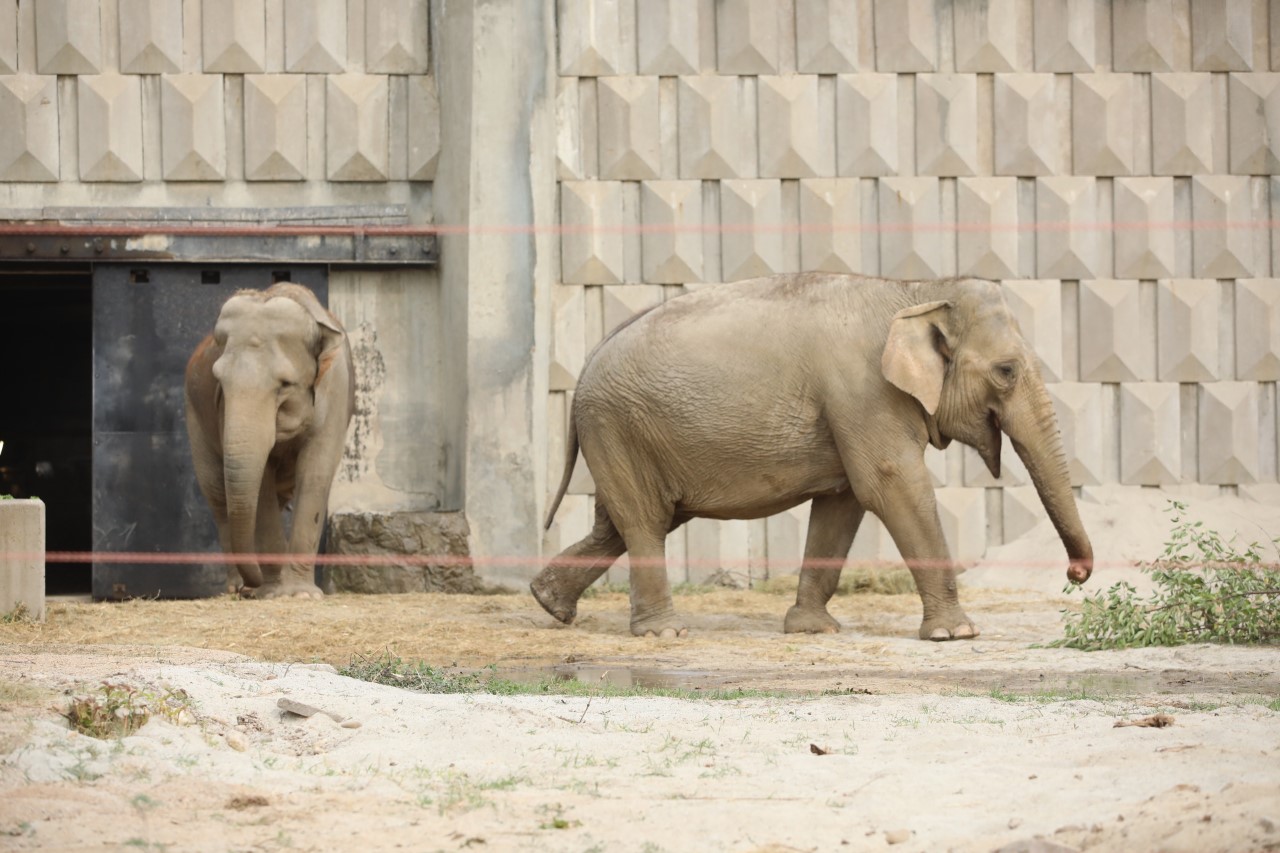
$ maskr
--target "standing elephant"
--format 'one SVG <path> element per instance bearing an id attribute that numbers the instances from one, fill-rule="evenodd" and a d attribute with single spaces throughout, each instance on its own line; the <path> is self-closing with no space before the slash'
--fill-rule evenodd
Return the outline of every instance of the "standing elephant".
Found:
<path id="1" fill-rule="evenodd" d="M 665 566 L 666 534 L 692 518 L 756 519 L 813 501 L 796 601 L 785 617 L 785 632 L 836 632 L 840 626 L 826 608 L 864 512 L 879 516 L 910 567 L 924 605 L 919 637 L 934 640 L 977 637 L 978 630 L 959 605 L 955 576 L 923 454 L 928 443 L 942 449 L 955 439 L 976 449 L 994 476 L 999 476 L 1002 432 L 1012 440 L 1069 555 L 1068 578 L 1081 584 L 1092 571 L 1092 548 L 1077 511 L 1055 414 L 1031 349 L 1023 339 L 996 283 L 972 279 L 903 282 L 844 275 L 808 273 L 747 280 L 683 295 L 633 318 L 609 334 L 587 359 L 577 386 L 569 422 L 565 472 L 546 524 L 555 516 L 580 448 L 596 482 L 596 519 L 590 534 L 551 560 L 530 586 L 536 598 L 558 621 L 572 622 L 580 594 L 626 551 L 630 556 L 631 631 L 634 635 L 683 636 L 688 629 L 673 607 Z"/>
<path id="2" fill-rule="evenodd" d="M 228 564 L 228 590 L 237 590 L 237 570 L 246 594 L 262 598 L 289 596 L 320 598 L 323 592 L 314 584 L 314 561 L 327 511 L 328 495 L 342 452 L 354 405 L 353 362 L 345 330 L 305 286 L 285 282 L 261 291 L 243 290 L 224 303 L 214 329 L 195 349 L 185 373 L 186 420 L 198 482 L 213 512 L 223 553 L 240 555 L 235 564 Z M 259 567 L 256 553 L 293 554 L 295 562 Z M 285 538 L 283 510 L 291 500 L 293 504 L 288 543 Z"/>

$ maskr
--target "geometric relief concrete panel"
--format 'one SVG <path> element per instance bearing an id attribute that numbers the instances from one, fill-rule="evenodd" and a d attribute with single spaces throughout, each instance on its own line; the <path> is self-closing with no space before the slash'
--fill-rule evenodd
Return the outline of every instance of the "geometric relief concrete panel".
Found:
<path id="1" fill-rule="evenodd" d="M 1212 75 L 1205 73 L 1173 73 L 1151 75 L 1152 145 L 1152 170 L 1155 175 L 1187 176 L 1214 171 L 1214 104 Z"/>
<path id="2" fill-rule="evenodd" d="M 1152 318 L 1144 316 L 1139 282 L 1132 280 L 1091 280 L 1079 282 L 1079 334 L 1080 378 L 1087 382 L 1116 382 L 1150 380 L 1155 376 L 1152 342 L 1154 338 Z"/>
<path id="3" fill-rule="evenodd" d="M 6 5 L 0 7 L 0 74 L 11 74 L 16 73 L 18 67 L 17 6 Z"/>
<path id="4" fill-rule="evenodd" d="M 843 176 L 885 176 L 897 173 L 899 156 L 898 111 L 898 74 L 845 74 L 836 78 L 838 175 Z"/>
<path id="5" fill-rule="evenodd" d="M 1175 270 L 1175 232 L 1171 225 L 1174 220 L 1174 179 L 1167 177 L 1149 178 L 1116 178 L 1113 186 L 1114 254 L 1115 272 L 1118 277 L 1127 278 L 1154 279 L 1172 276 Z"/>
<path id="6" fill-rule="evenodd" d="M 408 114 L 409 118 L 408 169 L 409 180 L 431 181 L 435 178 L 440 149 L 440 104 L 434 75 L 417 75 L 408 77 L 409 93 Z"/>
<path id="7" fill-rule="evenodd" d="M 1055 383 L 1046 386 L 1053 401 L 1067 459 L 1072 486 L 1095 485 L 1103 482 L 1105 448 L 1103 386 L 1093 382 L 1081 383 Z"/>
<path id="8" fill-rule="evenodd" d="M 1198 71 L 1249 71 L 1252 67 L 1254 41 L 1253 26 L 1253 0 L 1192 0 L 1191 12 L 1192 68 Z"/>
<path id="9" fill-rule="evenodd" d="M 427 0 L 366 0 L 365 39 L 365 69 L 371 73 L 398 74 L 423 74 L 429 71 L 428 53 L 430 40 Z"/>
<path id="10" fill-rule="evenodd" d="M 102 66 L 102 51 L 99 0 L 45 0 L 34 4 L 37 68 L 40 74 L 61 75 L 96 74 Z M 4 4 L 12 9 L 16 3 L 8 2 Z"/>
<path id="11" fill-rule="evenodd" d="M 1038 363 L 1043 379 L 1048 382 L 1058 382 L 1063 378 L 1062 283 L 1056 279 L 1002 281 L 1003 294 L 1024 338 L 1038 357 Z"/>
<path id="12" fill-rule="evenodd" d="M 1280 380 L 1280 279 L 1242 279 L 1235 282 L 1235 350 L 1236 378 L 1241 380 L 1272 381 Z"/>
<path id="13" fill-rule="evenodd" d="M 622 17 L 620 0 L 557 0 L 558 15 L 556 32 L 559 44 L 559 73 L 564 76 L 599 76 L 626 73 L 632 69 L 622 67 Z"/>
<path id="14" fill-rule="evenodd" d="M 1068 116 L 1061 115 L 1056 105 L 1056 82 L 1053 74 L 995 74 L 994 101 L 995 126 L 998 130 L 994 140 L 995 174 L 1017 176 L 1053 175 L 1062 171 L 1064 142 L 1070 138 L 1070 130 L 1067 126 Z"/>
<path id="15" fill-rule="evenodd" d="M 299 130 L 307 127 L 306 77 L 299 75 L 246 75 L 244 79 L 244 129 L 245 139 L 244 162 L 245 179 L 250 181 L 305 180 L 307 167 L 307 134 Z"/>
<path id="16" fill-rule="evenodd" d="M 1214 279 L 1170 279 L 1157 282 L 1157 302 L 1158 378 L 1164 382 L 1189 382 L 1212 381 L 1219 378 L 1219 316 L 1222 299 L 1221 285 Z"/>
<path id="17" fill-rule="evenodd" d="M 780 229 L 782 222 L 781 197 L 781 182 L 776 180 L 724 180 L 720 185 L 721 224 L 725 229 L 721 236 L 723 281 L 735 281 L 784 271 L 783 238 Z"/>
<path id="18" fill-rule="evenodd" d="M 171 73 L 181 71 L 183 54 L 183 30 L 182 5 L 168 0 L 119 0 L 120 68 L 122 72 L 140 74 Z"/>
<path id="19" fill-rule="evenodd" d="M 874 0 L 874 20 L 876 67 L 879 72 L 928 72 L 937 69 L 938 40 L 936 10 L 933 0 Z"/>
<path id="20" fill-rule="evenodd" d="M 1280 73 L 1229 74 L 1228 95 L 1229 109 L 1230 171 L 1234 174 L 1266 175 L 1280 173 Z"/>
<path id="21" fill-rule="evenodd" d="M 800 182 L 801 269 L 831 272 L 862 273 L 860 180 L 856 179 L 807 179 Z"/>
<path id="22" fill-rule="evenodd" d="M 597 77 L 599 167 L 601 177 L 606 179 L 631 180 L 653 179 L 661 176 L 662 150 L 660 135 L 658 77 Z"/>
<path id="23" fill-rule="evenodd" d="M 586 348 L 585 337 L 585 287 L 577 285 L 562 284 L 552 286 L 553 320 L 549 390 L 554 391 L 573 390 L 585 359 Z"/>
<path id="24" fill-rule="evenodd" d="M 607 331 L 615 329 L 628 320 L 640 313 L 656 306 L 664 301 L 664 289 L 661 285 L 637 284 L 607 285 L 601 288 L 603 329 Z"/>
<path id="25" fill-rule="evenodd" d="M 755 109 L 750 101 L 744 79 L 739 77 L 703 75 L 680 78 L 678 92 L 680 177 L 703 180 L 755 176 L 756 170 Z"/>
<path id="26" fill-rule="evenodd" d="M 858 11 L 855 4 L 842 0 L 806 0 L 796 5 L 795 23 L 797 34 L 797 71 L 808 74 L 834 74 L 858 71 Z"/>
<path id="27" fill-rule="evenodd" d="M 988 487 L 1017 486 L 1029 484 L 1029 475 L 1024 464 L 1010 441 L 1002 440 L 1000 460 L 1001 477 L 994 478 L 978 451 L 968 446 L 962 446 L 963 468 L 963 485 L 967 487 Z"/>
<path id="28" fill-rule="evenodd" d="M 953 5 L 956 70 L 963 72 L 1010 72 L 1026 68 L 1030 50 L 1030 44 L 1020 44 L 1024 28 L 1023 16 L 1031 14 L 1031 5 L 1015 0 L 978 0 L 978 2 L 962 2 Z M 1029 35 L 1031 30 L 1027 26 L 1024 31 Z"/>
<path id="29" fill-rule="evenodd" d="M 916 76 L 916 127 L 917 173 L 924 175 L 955 176 L 975 174 L 978 170 L 977 79 L 973 74 L 920 74 Z"/>
<path id="30" fill-rule="evenodd" d="M 1206 175 L 1192 178 L 1192 217 L 1198 226 L 1192 234 L 1194 275 L 1199 278 L 1224 278 L 1249 277 L 1253 272 L 1254 248 L 1251 209 L 1252 205 L 1250 179 L 1244 176 Z"/>
<path id="31" fill-rule="evenodd" d="M 1199 482 L 1209 484 L 1231 484 L 1256 482 L 1259 476 L 1261 443 L 1259 433 L 1259 384 L 1252 382 L 1222 382 L 1199 385 L 1198 436 Z"/>
<path id="32" fill-rule="evenodd" d="M 1091 72 L 1096 65 L 1098 33 L 1095 0 L 1034 0 L 1034 70 L 1041 72 Z"/>
<path id="33" fill-rule="evenodd" d="M 52 75 L 0 75 L 0 114 L 6 118 L 0 124 L 0 181 L 57 181 L 59 177 L 59 148 L 57 78 Z"/>
<path id="34" fill-rule="evenodd" d="M 888 177 L 879 179 L 879 222 L 883 229 L 880 239 L 881 275 L 892 278 L 915 279 L 936 277 L 942 274 L 942 234 L 940 230 L 940 202 L 939 179 L 930 177 Z"/>
<path id="35" fill-rule="evenodd" d="M 1185 16 L 1179 14 L 1180 3 L 1175 0 L 1118 0 L 1108 4 L 1112 14 L 1113 60 L 1115 70 L 1129 72 L 1153 72 L 1176 71 L 1185 69 L 1189 35 Z"/>
<path id="36" fill-rule="evenodd" d="M 77 78 L 80 178 L 84 181 L 142 181 L 142 107 L 141 80 L 140 76 L 111 74 L 98 76 L 81 76 Z"/>
<path id="37" fill-rule="evenodd" d="M 347 29 L 346 0 L 286 0 L 284 8 L 284 35 L 285 69 L 290 72 L 329 73 L 344 71 L 347 55 Z"/>
<path id="38" fill-rule="evenodd" d="M 935 490 L 936 504 L 946 543 L 952 558 L 960 561 L 980 559 L 985 553 L 987 543 L 986 494 L 984 489 L 949 487 Z"/>
<path id="39" fill-rule="evenodd" d="M 1048 519 L 1036 489 L 1030 486 L 1004 488 L 1001 493 L 1003 522 L 1002 526 L 1004 543 L 1011 542 L 1027 533 L 1041 522 Z"/>
<path id="40" fill-rule="evenodd" d="M 1036 221 L 1040 229 L 1036 235 L 1037 269 L 1039 277 L 1078 279 L 1092 277 L 1097 264 L 1097 189 L 1095 179 L 1087 177 L 1045 177 L 1036 179 Z"/>
<path id="41" fill-rule="evenodd" d="M 681 0 L 647 0 L 643 6 L 643 12 L 637 15 L 638 73 L 643 74 L 671 76 L 695 74 L 700 71 L 700 4 Z M 562 32 L 560 39 L 566 38 Z"/>
<path id="42" fill-rule="evenodd" d="M 566 283 L 585 284 L 620 284 L 624 279 L 623 261 L 624 256 L 623 237 L 620 230 L 623 212 L 622 189 L 621 182 L 561 182 L 561 223 L 564 228 L 561 240 L 561 280 Z"/>
<path id="43" fill-rule="evenodd" d="M 716 22 L 717 71 L 721 74 L 765 75 L 777 73 L 779 49 L 779 18 L 776 0 L 716 0 Z"/>
<path id="44" fill-rule="evenodd" d="M 758 115 L 766 117 L 760 126 L 759 151 L 759 173 L 761 177 L 798 178 L 833 176 L 835 172 L 835 136 L 834 117 L 819 99 L 818 77 L 814 75 L 788 75 L 783 77 L 765 76 L 758 78 Z"/>
<path id="45" fill-rule="evenodd" d="M 1074 174 L 1093 175 L 1126 175 L 1132 173 L 1134 158 L 1134 76 L 1127 74 L 1085 74 L 1073 76 L 1072 101 L 1073 168 Z"/>
<path id="46" fill-rule="evenodd" d="M 165 180 L 182 181 L 219 181 L 226 177 L 226 142 L 222 75 L 186 74 L 162 76 L 160 89 L 161 105 L 162 174 Z"/>
<path id="47" fill-rule="evenodd" d="M 965 226 L 958 232 L 958 274 L 998 279 L 1017 276 L 1019 267 L 1018 256 L 1018 208 L 1016 179 L 1009 177 L 983 177 L 979 178 L 960 178 L 957 183 L 957 201 L 958 221 Z"/>
<path id="48" fill-rule="evenodd" d="M 203 54 L 203 70 L 211 72 L 236 73 L 259 72 L 265 70 L 265 0 L 204 0 L 202 8 Z"/>
<path id="49" fill-rule="evenodd" d="M 1157 485 L 1178 483 L 1181 477 L 1181 439 L 1180 386 L 1176 383 L 1123 383 L 1120 388 L 1120 474 L 1122 483 L 1130 485 Z"/>
<path id="50" fill-rule="evenodd" d="M 334 181 L 386 181 L 389 173 L 388 102 L 388 78 L 383 75 L 344 74 L 327 76 L 326 111 L 326 134 L 327 178 Z"/>
<path id="51" fill-rule="evenodd" d="M 645 282 L 678 284 L 701 281 L 703 277 L 702 187 L 700 181 L 648 181 L 641 184 L 642 264 L 642 278 Z"/>

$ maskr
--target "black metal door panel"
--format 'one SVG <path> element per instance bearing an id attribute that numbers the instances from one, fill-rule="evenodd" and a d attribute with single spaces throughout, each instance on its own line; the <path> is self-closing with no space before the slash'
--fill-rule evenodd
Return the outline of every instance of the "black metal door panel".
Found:
<path id="1" fill-rule="evenodd" d="M 327 269 L 323 267 L 226 266 L 218 268 L 178 264 L 147 265 L 104 265 L 95 267 L 93 286 L 93 547 L 95 552 L 219 553 L 213 518 L 195 482 L 183 412 L 183 373 L 193 348 L 212 329 L 222 303 L 239 288 L 263 289 L 279 279 L 308 285 L 327 306 Z M 93 596 L 101 600 L 137 597 L 191 598 L 215 596 L 223 591 L 226 574 L 223 564 L 116 563 L 98 561 L 93 568 Z"/>

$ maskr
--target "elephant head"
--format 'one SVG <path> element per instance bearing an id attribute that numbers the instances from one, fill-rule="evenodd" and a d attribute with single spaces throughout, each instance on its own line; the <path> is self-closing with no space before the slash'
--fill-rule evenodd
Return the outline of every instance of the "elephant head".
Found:
<path id="1" fill-rule="evenodd" d="M 221 309 L 212 337 L 219 353 L 211 369 L 216 383 L 224 467 L 223 471 L 231 549 L 238 554 L 253 554 L 260 503 L 277 501 L 277 485 L 268 466 L 274 452 L 307 440 L 307 434 L 316 420 L 318 405 L 325 405 L 326 395 L 316 394 L 343 342 L 343 331 L 304 287 L 283 282 L 263 291 L 243 291 L 230 298 Z M 261 586 L 262 573 L 255 559 L 243 558 L 236 563 L 246 587 Z"/>
<path id="2" fill-rule="evenodd" d="M 1092 572 L 1092 547 L 1078 514 L 1053 405 L 1040 374 L 1037 357 L 1023 337 L 996 283 L 976 280 L 947 283 L 937 294 L 941 298 L 899 310 L 891 321 L 880 367 L 887 381 L 917 399 L 923 408 L 932 443 L 942 448 L 953 439 L 976 448 L 993 476 L 999 477 L 1002 433 L 1008 436 L 1029 473 L 1040 498 L 1071 559 L 1067 577 L 1076 584 L 1086 581 Z"/>

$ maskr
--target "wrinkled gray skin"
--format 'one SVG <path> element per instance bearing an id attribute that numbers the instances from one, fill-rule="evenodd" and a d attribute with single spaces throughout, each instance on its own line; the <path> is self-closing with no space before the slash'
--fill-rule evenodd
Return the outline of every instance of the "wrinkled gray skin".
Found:
<path id="1" fill-rule="evenodd" d="M 549 526 L 567 485 L 580 447 L 597 485 L 596 519 L 592 533 L 551 560 L 530 586 L 541 605 L 561 622 L 572 622 L 580 594 L 624 552 L 630 554 L 631 631 L 638 636 L 684 636 L 686 625 L 673 607 L 665 566 L 665 535 L 691 518 L 755 519 L 813 501 L 796 603 L 785 617 L 785 632 L 836 632 L 840 626 L 826 608 L 864 512 L 879 516 L 911 568 L 924 606 L 919 637 L 934 640 L 976 637 L 979 631 L 959 605 L 955 577 L 923 455 L 928 443 L 944 449 L 952 439 L 975 447 L 994 476 L 999 476 L 1002 433 L 1010 438 L 1067 550 L 1069 579 L 1080 584 L 1092 573 L 1092 550 L 1074 501 L 1055 413 L 1032 354 L 995 283 L 974 279 L 906 282 L 807 272 L 728 284 L 675 298 L 621 325 L 594 350 L 581 373 L 572 407 L 564 476 L 547 520 Z"/>
<path id="2" fill-rule="evenodd" d="M 314 580 L 314 560 L 326 514 L 330 487 L 342 454 L 347 429 L 354 407 L 353 363 L 347 338 L 339 322 L 323 308 L 309 289 L 293 283 L 278 283 L 264 291 L 242 290 L 224 303 L 213 332 L 198 345 L 187 366 L 185 384 L 187 426 L 197 479 L 215 517 L 222 549 L 226 554 L 286 553 L 298 555 L 294 563 L 261 565 L 249 555 L 228 566 L 227 590 L 255 597 L 323 597 Z M 283 511 L 293 501 L 291 528 L 286 542 Z"/>

